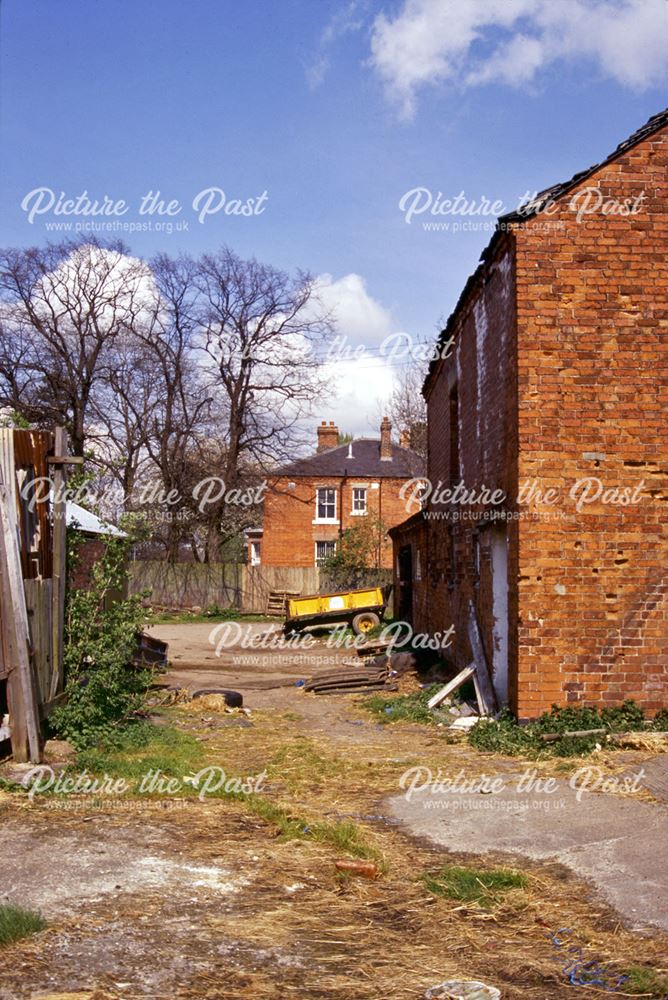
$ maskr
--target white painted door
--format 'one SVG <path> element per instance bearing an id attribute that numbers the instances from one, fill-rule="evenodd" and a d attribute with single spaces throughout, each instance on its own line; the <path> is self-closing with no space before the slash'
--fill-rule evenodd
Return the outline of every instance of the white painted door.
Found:
<path id="1" fill-rule="evenodd" d="M 508 607 L 508 549 L 506 528 L 493 528 L 492 546 L 492 581 L 494 625 L 493 630 L 493 684 L 499 705 L 506 705 L 508 701 L 508 634 L 509 630 Z"/>

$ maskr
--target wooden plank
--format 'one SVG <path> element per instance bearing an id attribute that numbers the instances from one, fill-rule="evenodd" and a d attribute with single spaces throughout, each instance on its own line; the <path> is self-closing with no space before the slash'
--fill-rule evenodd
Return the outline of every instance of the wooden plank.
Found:
<path id="1" fill-rule="evenodd" d="M 13 509 L 4 478 L 0 478 L 0 573 L 3 579 L 3 603 L 11 612 L 3 620 L 3 630 L 7 632 L 6 641 L 11 651 L 13 671 L 8 679 L 8 694 L 14 714 L 12 722 L 12 749 L 15 760 L 23 762 L 28 759 L 36 763 L 41 760 L 41 743 L 36 685 L 30 655 L 28 619 L 16 525 L 11 515 Z"/>
<path id="2" fill-rule="evenodd" d="M 53 700 L 64 687 L 63 650 L 64 614 L 66 581 L 66 502 L 58 497 L 62 492 L 65 482 L 65 475 L 62 466 L 54 468 L 52 475 L 55 501 L 52 505 L 52 519 L 53 529 L 51 615 L 51 678 L 49 688 L 44 700 Z M 56 454 L 65 455 L 68 445 L 65 428 L 57 427 L 54 434 Z"/>
<path id="3" fill-rule="evenodd" d="M 545 742 L 555 742 L 563 737 L 572 738 L 586 737 L 588 736 L 605 734 L 610 731 L 605 728 L 594 728 L 596 729 L 566 731 L 541 734 L 540 739 Z"/>
<path id="4" fill-rule="evenodd" d="M 50 692 L 52 681 L 52 620 L 51 616 L 52 606 L 52 580 L 31 579 L 24 581 L 34 668 L 38 683 L 39 699 L 40 703 L 51 700 Z"/>
<path id="5" fill-rule="evenodd" d="M 85 462 L 83 457 L 64 455 L 60 455 L 47 457 L 47 465 L 81 465 Z M 55 432 L 56 436 L 61 432 L 65 433 L 63 428 L 57 428 Z M 56 443 L 56 448 L 58 448 L 58 443 Z"/>
<path id="6" fill-rule="evenodd" d="M 475 674 L 475 664 L 470 664 L 459 673 L 433 696 L 428 702 L 428 708 L 433 709 L 443 702 L 446 698 L 465 683 L 471 676 Z"/>
<path id="7" fill-rule="evenodd" d="M 490 715 L 494 714 L 496 710 L 496 699 L 480 635 L 474 603 L 471 599 L 469 603 L 469 612 L 468 635 L 476 671 L 476 693 L 479 699 L 481 714 Z"/>

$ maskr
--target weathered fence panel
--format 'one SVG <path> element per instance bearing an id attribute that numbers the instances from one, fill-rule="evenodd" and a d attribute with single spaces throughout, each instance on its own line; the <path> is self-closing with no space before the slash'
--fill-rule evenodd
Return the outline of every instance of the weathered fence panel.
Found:
<path id="1" fill-rule="evenodd" d="M 171 608 L 185 608 L 198 607 L 205 609 L 214 605 L 222 609 L 241 608 L 242 576 L 242 567 L 236 564 L 218 563 L 205 564 L 199 563 L 182 563 L 172 564 L 160 561 L 135 561 L 130 564 L 129 594 L 135 594 L 150 590 L 150 600 L 155 604 Z"/>
<path id="2" fill-rule="evenodd" d="M 33 664 L 38 684 L 39 704 L 46 705 L 52 698 L 53 677 L 52 662 L 53 658 L 52 595 L 52 580 L 29 579 L 24 582 L 30 637 L 33 650 Z"/>
<path id="3" fill-rule="evenodd" d="M 316 567 L 297 567 L 251 566 L 229 563 L 183 563 L 171 564 L 160 561 L 136 560 L 130 564 L 129 592 L 134 595 L 149 589 L 149 600 L 155 605 L 174 609 L 207 608 L 233 609 L 245 612 L 266 613 L 271 593 L 292 593 L 299 595 L 321 592 L 325 583 L 325 589 L 332 589 L 322 570 Z M 391 570 L 368 571 L 362 581 L 351 581 L 344 587 L 391 584 Z"/>

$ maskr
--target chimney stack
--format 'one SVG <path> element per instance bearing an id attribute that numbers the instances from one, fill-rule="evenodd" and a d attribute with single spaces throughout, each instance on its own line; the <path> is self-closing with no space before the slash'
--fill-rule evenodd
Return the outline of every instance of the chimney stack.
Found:
<path id="1" fill-rule="evenodd" d="M 392 448 L 391 435 L 392 425 L 386 415 L 381 422 L 380 431 L 380 461 L 392 461 Z"/>
<path id="2" fill-rule="evenodd" d="M 400 434 L 400 447 L 407 449 L 411 447 L 411 432 L 407 429 L 403 429 Z"/>
<path id="3" fill-rule="evenodd" d="M 338 427 L 331 420 L 328 425 L 326 421 L 322 421 L 321 425 L 317 429 L 317 453 L 337 447 L 338 443 L 339 433 Z"/>

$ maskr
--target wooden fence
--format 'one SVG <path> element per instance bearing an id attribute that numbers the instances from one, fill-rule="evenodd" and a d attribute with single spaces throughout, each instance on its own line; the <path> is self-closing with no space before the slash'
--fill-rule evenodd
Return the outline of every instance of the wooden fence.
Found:
<path id="1" fill-rule="evenodd" d="M 251 566 L 229 563 L 202 564 L 196 563 L 169 564 L 164 562 L 138 560 L 130 564 L 129 593 L 135 594 L 150 590 L 149 600 L 157 606 L 177 609 L 218 607 L 246 612 L 264 613 L 267 609 L 270 593 L 275 592 L 292 592 L 298 594 L 318 593 L 326 582 L 321 571 L 316 567 L 289 567 Z M 373 582 L 382 585 L 391 582 L 391 570 L 381 570 L 373 573 Z"/>

